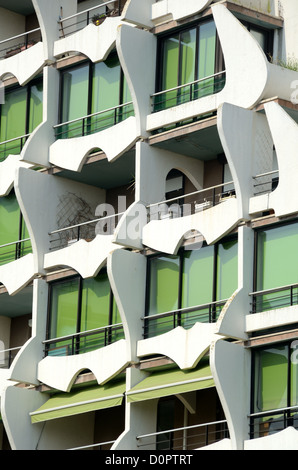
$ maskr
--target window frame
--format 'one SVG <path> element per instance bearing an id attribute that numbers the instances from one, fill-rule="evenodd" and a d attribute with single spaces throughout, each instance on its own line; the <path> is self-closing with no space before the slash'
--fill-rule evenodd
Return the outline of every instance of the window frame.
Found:
<path id="1" fill-rule="evenodd" d="M 198 51 L 199 47 L 200 27 L 207 23 L 214 21 L 213 17 L 209 16 L 202 21 L 197 21 L 188 25 L 173 29 L 157 36 L 157 51 L 156 66 L 155 89 L 156 93 L 164 91 L 162 87 L 162 83 L 164 67 L 163 61 L 165 40 L 168 39 L 175 34 L 179 34 L 179 51 L 177 77 L 177 86 L 183 85 L 185 84 L 180 83 L 181 65 L 182 56 L 181 51 L 181 34 L 195 28 L 196 30 L 195 64 L 194 77 L 194 81 L 198 79 Z M 214 73 L 224 71 L 224 61 L 222 49 L 220 43 L 218 34 L 216 29 L 215 50 L 215 54 Z"/>
<path id="2" fill-rule="evenodd" d="M 46 336 L 46 340 L 54 339 L 56 338 L 51 338 L 51 324 L 52 318 L 51 314 L 53 289 L 57 285 L 67 284 L 69 281 L 78 280 L 77 300 L 78 302 L 76 316 L 76 330 L 75 334 L 83 333 L 88 330 L 81 331 L 82 300 L 82 294 L 83 290 L 84 278 L 78 274 L 74 274 L 74 275 L 66 277 L 62 279 L 58 279 L 48 282 L 48 294 L 47 309 Z M 109 296 L 109 301 L 108 322 L 107 327 L 113 324 L 114 302 L 114 294 L 110 285 Z M 106 269 L 104 267 L 98 274 L 106 274 Z"/>
<path id="3" fill-rule="evenodd" d="M 264 33 L 265 33 L 265 49 L 264 53 L 266 56 L 269 62 L 272 60 L 273 53 L 274 39 L 274 31 L 273 29 L 269 29 L 265 27 L 246 20 L 241 21 L 241 22 L 246 28 L 250 33 L 251 29 L 251 28 L 259 32 Z"/>

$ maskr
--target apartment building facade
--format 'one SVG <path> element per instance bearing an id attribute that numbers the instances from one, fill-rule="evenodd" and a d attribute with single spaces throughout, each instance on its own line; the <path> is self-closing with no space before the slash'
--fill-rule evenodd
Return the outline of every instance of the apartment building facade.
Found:
<path id="1" fill-rule="evenodd" d="M 5 450 L 200 450 L 239 450 L 298 449 L 298 371 L 296 350 L 298 343 L 298 275 L 297 271 L 298 211 L 296 145 L 298 130 L 298 64 L 297 35 L 298 14 L 295 0 L 59 0 L 1 0 L 0 5 L 0 321 L 0 449 Z"/>

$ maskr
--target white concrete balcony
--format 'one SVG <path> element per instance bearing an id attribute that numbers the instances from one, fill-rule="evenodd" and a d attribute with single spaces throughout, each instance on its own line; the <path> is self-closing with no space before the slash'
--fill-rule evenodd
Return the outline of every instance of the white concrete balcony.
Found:
<path id="1" fill-rule="evenodd" d="M 67 17 L 59 19 L 59 37 L 64 38 L 74 33 L 83 29 L 87 26 L 92 23 L 98 27 L 107 17 L 116 16 L 120 16 L 121 12 L 121 4 L 120 0 L 111 0 L 99 4 L 89 9 L 85 9 Z"/>
<path id="2" fill-rule="evenodd" d="M 31 30 L 8 38 L 4 40 L 0 41 L 0 60 L 6 59 L 11 57 L 31 47 L 35 44 L 42 41 L 41 30 L 40 28 L 36 28 Z"/>

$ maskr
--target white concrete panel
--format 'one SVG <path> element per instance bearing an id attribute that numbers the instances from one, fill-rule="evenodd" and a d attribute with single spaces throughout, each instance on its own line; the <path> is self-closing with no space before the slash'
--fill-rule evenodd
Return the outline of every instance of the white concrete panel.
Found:
<path id="1" fill-rule="evenodd" d="M 105 347 L 86 353 L 75 355 L 60 357 L 48 356 L 39 362 L 38 367 L 38 379 L 49 386 L 58 390 L 69 392 L 76 378 L 81 371 L 87 369 L 94 374 L 98 384 L 104 383 L 119 374 L 119 372 L 127 366 L 129 362 L 127 355 L 127 351 L 126 340 L 122 339 Z"/>
<path id="2" fill-rule="evenodd" d="M 83 165 L 88 155 L 95 149 L 101 149 L 106 155 L 108 160 L 111 162 L 118 158 L 127 150 L 134 145 L 137 139 L 136 122 L 134 117 L 130 116 L 129 118 L 109 128 L 90 135 L 68 139 L 58 139 L 50 146 L 49 153 L 49 160 L 51 164 L 74 171 L 81 171 Z"/>
<path id="3" fill-rule="evenodd" d="M 121 21 L 120 17 L 111 18 L 107 17 L 101 25 L 97 26 L 91 23 L 83 29 L 57 41 L 54 44 L 54 52 L 55 58 L 71 52 L 78 52 L 84 54 L 93 62 L 105 60 L 111 50 L 115 47 L 115 43 L 118 26 L 120 25 Z"/>
<path id="4" fill-rule="evenodd" d="M 70 267 L 74 269 L 84 278 L 93 277 L 97 275 L 101 268 L 106 262 L 108 254 L 115 250 L 120 249 L 122 246 L 113 244 L 113 235 L 97 235 L 93 240 L 88 242 L 82 239 L 74 243 L 67 247 L 51 252 L 45 253 L 44 258 L 44 269 L 50 269 L 61 266 Z"/>
<path id="5" fill-rule="evenodd" d="M 44 43 L 40 42 L 36 44 L 20 53 L 6 59 L 0 62 L 0 78 L 2 79 L 7 73 L 14 75 L 18 81 L 21 86 L 28 82 L 41 71 L 45 63 L 45 58 L 44 53 L 43 44 Z"/>
<path id="6" fill-rule="evenodd" d="M 6 288 L 9 294 L 13 295 L 20 291 L 24 287 L 32 280 L 36 273 L 34 263 L 34 258 L 32 252 L 16 260 L 1 266 L 0 267 L 0 281 Z"/>
<path id="7" fill-rule="evenodd" d="M 157 40 L 156 36 L 145 30 L 130 27 L 124 24 L 119 27 L 116 43 L 117 50 L 120 62 L 131 93 L 136 119 L 137 131 L 138 135 L 147 136 L 146 127 L 146 116 L 151 113 L 151 105 L 149 97 L 155 91 L 155 76 L 156 60 Z M 134 46 L 138 44 L 137 48 Z"/>
<path id="8" fill-rule="evenodd" d="M 108 258 L 107 268 L 111 286 L 121 317 L 127 342 L 128 354 L 131 361 L 137 361 L 137 341 L 141 339 L 143 331 L 141 318 L 145 303 L 146 271 L 147 262 L 144 255 L 124 250 L 114 251 Z"/>
<path id="9" fill-rule="evenodd" d="M 48 303 L 48 285 L 46 281 L 42 279 L 34 279 L 33 284 L 32 320 L 32 333 L 31 337 L 22 347 L 18 353 L 10 368 L 10 380 L 37 385 L 39 385 L 39 382 L 37 378 L 37 364 L 44 356 L 44 347 L 43 342 L 45 338 L 46 326 L 47 319 L 45 313 L 47 311 Z"/>
<path id="10" fill-rule="evenodd" d="M 248 334 L 254 331 L 260 331 L 276 327 L 279 327 L 298 323 L 298 308 L 297 304 L 292 306 L 276 309 L 270 310 L 258 313 L 247 315 L 245 320 L 246 327 L 245 329 Z"/>
<path id="11" fill-rule="evenodd" d="M 0 197 L 8 195 L 12 189 L 14 185 L 14 180 L 16 171 L 18 167 L 31 168 L 32 165 L 21 161 L 21 155 L 9 155 L 4 161 L 0 163 Z"/>
<path id="12" fill-rule="evenodd" d="M 11 386 L 6 389 L 1 398 L 1 414 L 10 445 L 12 450 L 35 450 L 37 446 L 43 427 L 43 423 L 38 423 L 32 427 L 29 413 L 36 410 L 46 402 L 49 397 L 49 395 L 22 388 Z"/>
<path id="13" fill-rule="evenodd" d="M 201 233 L 208 244 L 214 243 L 232 230 L 236 226 L 240 219 L 238 209 L 238 203 L 236 198 L 230 198 L 217 205 L 208 209 L 196 213 L 191 215 L 176 218 L 160 220 L 151 220 L 143 229 L 143 234 L 142 241 L 144 245 L 159 251 L 171 254 L 177 253 L 186 234 L 191 230 L 195 230 Z"/>
<path id="14" fill-rule="evenodd" d="M 238 344 L 229 342 L 222 340 L 218 340 L 211 345 L 210 352 L 210 364 L 217 391 L 223 408 L 228 425 L 231 442 L 231 446 L 233 450 L 243 450 L 243 444 L 244 440 L 248 439 L 248 422 L 247 418 L 250 408 L 250 351 Z"/>
<path id="15" fill-rule="evenodd" d="M 265 451 L 272 450 L 270 451 L 287 450 L 297 450 L 298 446 L 298 431 L 291 426 L 281 431 L 265 437 L 254 439 L 244 441 L 244 450 Z"/>
<path id="16" fill-rule="evenodd" d="M 142 3 L 138 0 L 127 0 L 122 13 L 123 21 L 133 24 L 141 28 L 150 28 L 154 25 L 151 20 L 152 12 L 152 6 L 155 2 L 155 0 L 142 0 Z"/>
<path id="17" fill-rule="evenodd" d="M 246 339 L 247 335 L 246 320 L 251 309 L 251 298 L 248 294 L 253 291 L 253 268 L 254 238 L 254 232 L 251 228 L 244 226 L 238 228 L 238 286 L 236 290 L 224 306 L 219 316 L 217 323 L 217 333 L 218 333 L 224 336 L 233 337 L 237 339 Z"/>
<path id="18" fill-rule="evenodd" d="M 164 355 L 170 358 L 178 365 L 180 369 L 185 369 L 192 368 L 197 365 L 199 361 L 206 353 L 208 351 L 211 344 L 218 337 L 216 334 L 216 327 L 214 323 L 210 324 L 196 322 L 193 327 L 187 330 L 180 326 L 168 332 L 161 335 L 139 341 L 137 347 L 137 353 L 139 357 L 143 357 L 158 354 Z"/>
<path id="19" fill-rule="evenodd" d="M 159 18 L 170 16 L 170 18 L 176 21 L 180 20 L 188 16 L 194 15 L 198 13 L 209 6 L 213 0 L 184 0 L 182 3 L 181 0 L 163 0 L 152 4 L 152 19 L 154 23 L 157 23 Z"/>

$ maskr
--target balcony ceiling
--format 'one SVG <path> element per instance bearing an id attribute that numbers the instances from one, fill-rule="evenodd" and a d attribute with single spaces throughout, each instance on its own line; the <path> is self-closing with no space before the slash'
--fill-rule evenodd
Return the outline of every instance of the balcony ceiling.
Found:
<path id="1" fill-rule="evenodd" d="M 209 160 L 214 159 L 216 155 L 221 154 L 223 150 L 219 136 L 216 123 L 216 117 L 203 121 L 175 128 L 165 132 L 151 136 L 149 140 L 150 145 L 183 155 L 202 160 Z"/>
<path id="2" fill-rule="evenodd" d="M 35 12 L 33 5 L 31 0 L 0 0 L 0 7 L 22 15 L 29 15 Z"/>
<path id="3" fill-rule="evenodd" d="M 32 310 L 32 293 L 33 289 L 31 285 L 23 289 L 18 293 L 16 295 L 12 296 L 7 293 L 1 294 L 0 299 L 0 315 L 12 318 L 28 314 L 31 314 Z"/>

